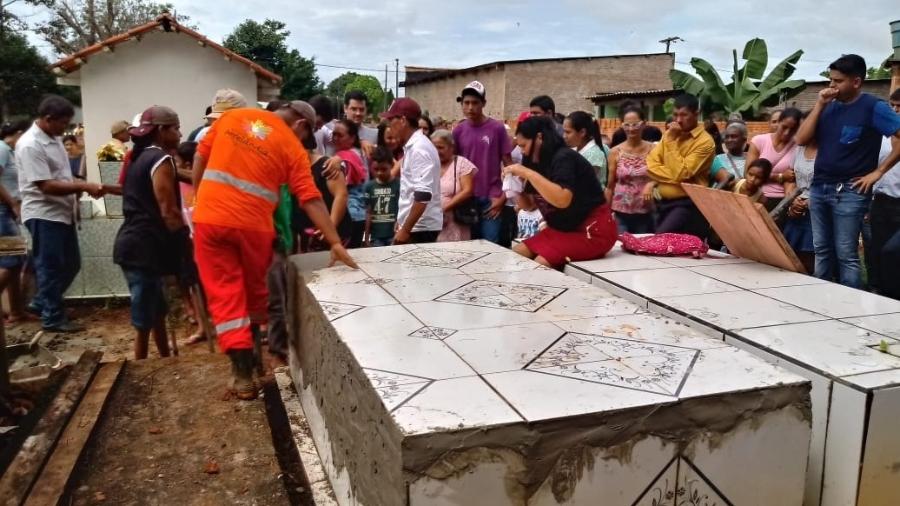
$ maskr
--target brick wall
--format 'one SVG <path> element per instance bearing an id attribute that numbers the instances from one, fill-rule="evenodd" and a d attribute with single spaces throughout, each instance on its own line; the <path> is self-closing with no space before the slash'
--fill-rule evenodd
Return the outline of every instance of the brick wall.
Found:
<path id="1" fill-rule="evenodd" d="M 406 96 L 413 98 L 432 116 L 439 115 L 445 118 L 461 118 L 461 109 L 455 100 L 464 85 L 473 80 L 479 80 L 486 86 L 488 100 L 485 112 L 488 116 L 508 120 L 515 119 L 520 112 L 527 109 L 531 98 L 545 93 L 553 98 L 559 112 L 568 113 L 578 110 L 593 112 L 593 105 L 586 97 L 601 92 L 624 90 L 665 89 L 671 88 L 668 72 L 673 67 L 674 54 L 658 54 L 654 55 L 635 55 L 612 57 L 570 59 L 509 63 L 471 71 L 461 71 L 437 80 L 406 86 Z"/>

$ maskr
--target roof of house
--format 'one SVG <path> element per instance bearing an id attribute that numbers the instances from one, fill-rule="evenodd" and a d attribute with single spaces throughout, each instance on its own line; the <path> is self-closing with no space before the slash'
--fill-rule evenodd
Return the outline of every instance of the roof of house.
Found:
<path id="1" fill-rule="evenodd" d="M 599 101 L 624 98 L 642 98 L 647 97 L 674 96 L 683 93 L 682 90 L 670 89 L 658 89 L 654 90 L 626 90 L 607 92 L 602 92 L 585 98 L 596 102 Z"/>
<path id="2" fill-rule="evenodd" d="M 233 60 L 250 67 L 259 78 L 270 81 L 274 84 L 279 84 L 282 80 L 281 76 L 207 38 L 194 30 L 178 23 L 174 16 L 168 13 L 163 13 L 154 20 L 144 24 L 136 26 L 123 33 L 114 36 L 85 48 L 54 63 L 50 68 L 58 74 L 67 74 L 77 70 L 86 63 L 89 57 L 99 52 L 112 50 L 115 45 L 134 39 L 139 40 L 144 34 L 157 30 L 168 32 L 182 33 L 197 40 L 200 46 L 211 48 L 223 54 L 226 59 Z"/>
<path id="3" fill-rule="evenodd" d="M 674 59 L 674 53 L 648 53 L 646 54 L 604 55 L 596 56 L 587 56 L 542 58 L 498 61 L 460 69 L 429 69 L 425 67 L 406 66 L 407 76 L 406 81 L 399 83 L 403 86 L 418 84 L 451 76 L 456 74 L 481 70 L 504 65 L 517 64 L 524 64 L 542 62 L 581 60 L 606 59 L 642 57 L 649 57 L 669 55 Z"/>

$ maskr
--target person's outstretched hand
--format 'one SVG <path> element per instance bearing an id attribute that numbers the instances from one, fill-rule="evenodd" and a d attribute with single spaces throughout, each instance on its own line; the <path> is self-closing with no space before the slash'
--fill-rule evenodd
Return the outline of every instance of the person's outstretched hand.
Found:
<path id="1" fill-rule="evenodd" d="M 331 260 L 328 267 L 334 266 L 338 261 L 354 269 L 358 269 L 359 267 L 343 245 L 339 244 L 331 245 Z"/>

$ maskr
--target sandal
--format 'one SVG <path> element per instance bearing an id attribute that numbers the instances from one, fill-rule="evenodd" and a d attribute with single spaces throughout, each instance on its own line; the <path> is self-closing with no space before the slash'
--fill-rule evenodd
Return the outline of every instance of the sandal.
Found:
<path id="1" fill-rule="evenodd" d="M 186 345 L 193 345 L 205 342 L 207 338 L 204 333 L 200 332 L 190 335 L 186 342 Z"/>

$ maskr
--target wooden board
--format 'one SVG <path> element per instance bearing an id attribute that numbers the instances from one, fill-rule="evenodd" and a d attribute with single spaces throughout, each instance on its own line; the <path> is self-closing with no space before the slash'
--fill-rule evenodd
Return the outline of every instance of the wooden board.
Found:
<path id="1" fill-rule="evenodd" d="M 62 431 L 92 378 L 102 356 L 101 352 L 85 351 L 71 371 L 59 391 L 35 427 L 31 435 L 27 437 L 16 456 L 0 479 L 0 504 L 18 506 L 24 501 Z"/>
<path id="2" fill-rule="evenodd" d="M 102 364 L 88 390 L 59 440 L 55 449 L 43 469 L 26 501 L 24 506 L 37 506 L 57 504 L 64 492 L 71 473 L 105 405 L 110 391 L 118 378 L 124 364 L 123 361 Z"/>
<path id="3" fill-rule="evenodd" d="M 682 184 L 683 188 L 733 255 L 795 272 L 806 273 L 804 267 L 768 213 L 762 205 L 752 202 L 748 196 L 691 184 Z"/>

